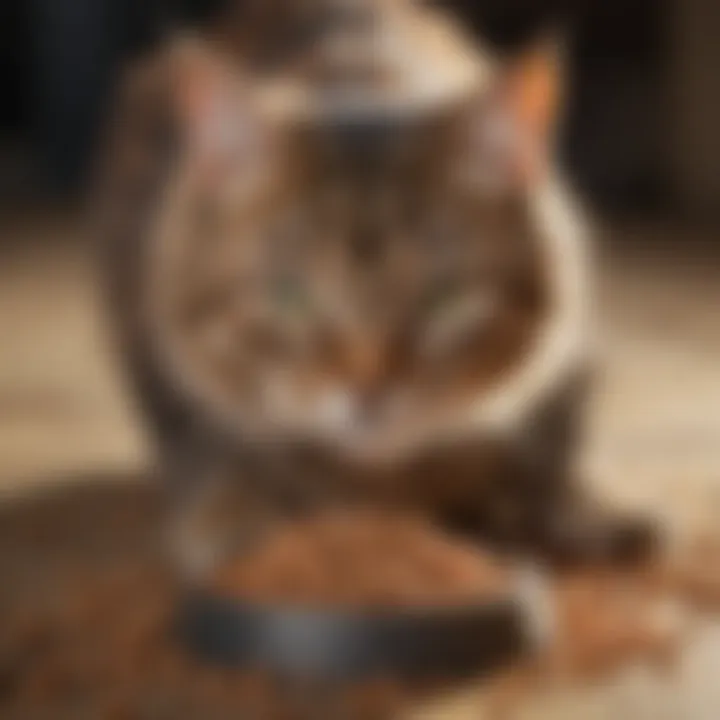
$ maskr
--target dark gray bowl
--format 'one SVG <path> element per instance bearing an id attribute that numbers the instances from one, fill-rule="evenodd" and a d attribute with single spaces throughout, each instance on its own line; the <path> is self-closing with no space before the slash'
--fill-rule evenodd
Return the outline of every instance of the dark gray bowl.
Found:
<path id="1" fill-rule="evenodd" d="M 261 605 L 197 592 L 187 596 L 181 611 L 179 628 L 183 639 L 192 652 L 205 661 L 232 668 L 258 668 L 284 677 L 340 681 L 380 675 L 412 679 L 432 678 L 453 679 L 491 672 L 535 652 L 539 646 L 537 605 L 538 597 L 519 584 L 517 592 L 510 596 L 469 607 L 358 611 Z"/>

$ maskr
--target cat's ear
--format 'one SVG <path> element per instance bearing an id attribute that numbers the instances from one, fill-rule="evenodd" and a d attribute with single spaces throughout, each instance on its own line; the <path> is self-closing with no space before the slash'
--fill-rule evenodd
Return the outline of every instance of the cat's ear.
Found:
<path id="1" fill-rule="evenodd" d="M 212 167 L 229 163 L 242 153 L 244 145 L 252 142 L 248 108 L 244 97 L 242 81 L 223 60 L 210 49 L 189 41 L 176 49 L 172 65 L 172 88 L 174 109 L 177 117 L 185 150 L 194 162 L 206 167 Z"/>
<path id="2" fill-rule="evenodd" d="M 479 154 L 478 160 L 486 169 L 489 181 L 494 178 L 499 187 L 533 184 L 545 171 L 553 149 L 557 115 L 560 102 L 561 66 L 558 45 L 554 43 L 545 42 L 527 51 L 520 56 L 504 63 L 486 96 L 480 111 L 475 117 L 473 133 L 475 147 Z"/>
<path id="3" fill-rule="evenodd" d="M 537 47 L 520 58 L 509 71 L 507 79 L 509 100 L 512 114 L 524 140 L 525 155 L 522 159 L 522 170 L 531 177 L 542 171 L 548 155 L 553 149 L 556 125 L 561 96 L 561 68 L 559 44 L 547 42 Z"/>

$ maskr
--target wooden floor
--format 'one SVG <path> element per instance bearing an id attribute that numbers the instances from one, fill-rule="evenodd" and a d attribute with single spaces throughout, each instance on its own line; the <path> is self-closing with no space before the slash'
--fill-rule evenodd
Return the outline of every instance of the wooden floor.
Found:
<path id="1" fill-rule="evenodd" d="M 136 467 L 144 462 L 145 452 L 141 434 L 116 372 L 99 307 L 92 252 L 81 222 L 74 213 L 49 212 L 23 213 L 4 222 L 0 237 L 0 325 L 3 334 L 0 343 L 0 489 L 13 490 L 71 474 Z"/>
<path id="2" fill-rule="evenodd" d="M 600 379 L 590 412 L 590 430 L 584 460 L 590 479 L 618 500 L 653 508 L 682 530 L 720 521 L 720 262 L 694 247 L 673 255 L 648 250 L 625 229 L 623 243 L 607 244 L 601 255 L 598 299 Z M 81 473 L 123 471 L 142 467 L 148 460 L 141 428 L 125 393 L 106 340 L 98 308 L 91 250 L 75 215 L 32 212 L 4 221 L 0 239 L 0 491 L 16 492 Z M 529 716 L 578 720 L 714 720 L 720 716 L 720 686 L 714 674 L 720 663 L 720 630 L 710 627 L 709 634 L 690 651 L 686 670 L 673 688 L 644 679 L 597 690 L 594 702 L 590 702 L 586 691 L 532 704 Z M 478 718 L 477 705 L 445 705 L 434 718 Z"/>

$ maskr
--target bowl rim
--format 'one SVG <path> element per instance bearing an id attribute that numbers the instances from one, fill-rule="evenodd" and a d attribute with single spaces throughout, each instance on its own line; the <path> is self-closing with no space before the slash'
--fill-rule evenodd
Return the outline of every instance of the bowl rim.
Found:
<path id="1" fill-rule="evenodd" d="M 483 602 L 453 605 L 357 608 L 257 602 L 195 587 L 186 589 L 181 598 L 176 628 L 182 642 L 199 660 L 228 668 L 260 669 L 283 677 L 328 680 L 353 680 L 382 675 L 414 680 L 433 677 L 451 679 L 485 675 L 531 656 L 542 647 L 545 639 L 542 594 L 548 588 L 539 574 L 523 569 L 508 590 Z"/>

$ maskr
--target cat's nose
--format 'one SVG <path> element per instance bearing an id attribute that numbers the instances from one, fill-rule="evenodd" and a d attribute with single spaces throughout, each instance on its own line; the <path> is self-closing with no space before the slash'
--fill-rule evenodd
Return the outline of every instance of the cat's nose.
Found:
<path id="1" fill-rule="evenodd" d="M 356 396 L 355 410 L 354 415 L 354 424 L 360 428 L 369 428 L 377 423 L 383 405 L 382 398 L 382 393 L 378 385 L 364 390 Z"/>
<path id="2" fill-rule="evenodd" d="M 323 397 L 318 407 L 320 416 L 325 426 L 338 431 L 343 434 L 349 431 L 353 432 L 371 427 L 376 416 L 376 410 L 377 404 L 366 396 L 359 395 L 353 390 L 340 390 L 332 391 Z"/>
<path id="3" fill-rule="evenodd" d="M 347 364 L 350 382 L 357 396 L 361 401 L 360 405 L 373 405 L 373 400 L 380 391 L 386 368 L 383 354 L 378 348 L 361 345 L 354 347 L 348 356 Z"/>

